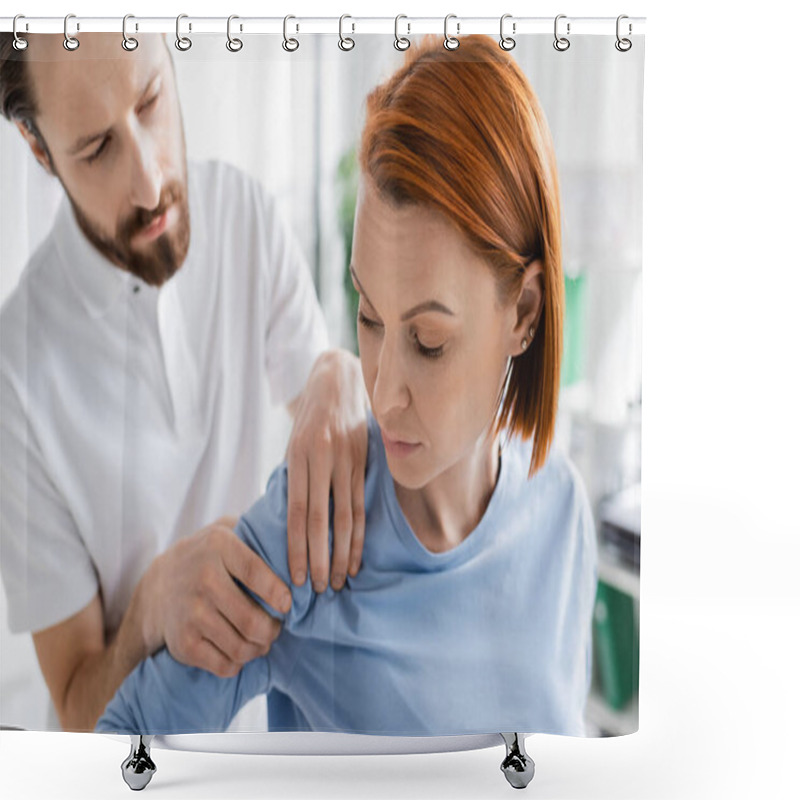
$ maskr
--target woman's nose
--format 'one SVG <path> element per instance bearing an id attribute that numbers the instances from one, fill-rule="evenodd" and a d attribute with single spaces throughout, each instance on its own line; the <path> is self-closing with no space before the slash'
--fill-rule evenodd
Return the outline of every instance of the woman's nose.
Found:
<path id="1" fill-rule="evenodd" d="M 410 393 L 403 366 L 402 359 L 394 352 L 394 348 L 390 346 L 384 341 L 378 361 L 378 364 L 372 396 L 373 411 L 379 419 L 392 411 L 406 408 L 410 402 Z"/>

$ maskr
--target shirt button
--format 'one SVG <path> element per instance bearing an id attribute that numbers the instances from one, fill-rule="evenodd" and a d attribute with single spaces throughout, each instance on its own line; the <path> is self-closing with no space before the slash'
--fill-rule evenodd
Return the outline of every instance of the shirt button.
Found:
<path id="1" fill-rule="evenodd" d="M 133 287 L 133 291 L 134 293 L 138 293 L 140 290 L 140 286 L 138 285 L 134 285 Z"/>

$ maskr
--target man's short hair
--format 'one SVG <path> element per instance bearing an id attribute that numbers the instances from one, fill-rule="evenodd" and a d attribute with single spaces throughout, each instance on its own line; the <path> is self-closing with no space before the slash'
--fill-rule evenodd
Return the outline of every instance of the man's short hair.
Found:
<path id="1" fill-rule="evenodd" d="M 26 64 L 26 50 L 18 51 L 13 47 L 14 37 L 12 33 L 2 32 L 0 36 L 0 113 L 11 121 L 21 121 L 30 129 L 35 130 L 35 117 L 37 113 L 36 104 Z"/>

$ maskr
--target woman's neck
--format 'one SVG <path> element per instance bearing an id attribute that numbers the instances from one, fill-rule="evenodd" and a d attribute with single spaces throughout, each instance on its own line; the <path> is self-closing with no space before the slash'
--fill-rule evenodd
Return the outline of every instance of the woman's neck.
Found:
<path id="1" fill-rule="evenodd" d="M 400 506 L 410 526 L 422 544 L 431 552 L 443 552 L 455 548 L 475 529 L 485 512 L 497 481 L 499 470 L 499 441 L 489 432 L 477 441 L 473 449 L 460 460 L 421 489 L 407 489 L 395 483 L 396 495 Z"/>

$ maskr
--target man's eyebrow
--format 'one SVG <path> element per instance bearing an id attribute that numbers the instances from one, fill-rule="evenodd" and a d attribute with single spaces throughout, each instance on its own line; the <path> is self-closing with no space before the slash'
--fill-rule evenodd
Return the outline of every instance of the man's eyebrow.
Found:
<path id="1" fill-rule="evenodd" d="M 100 132 L 84 136 L 77 140 L 74 144 L 68 151 L 69 156 L 76 155 L 82 151 L 94 142 L 103 139 L 107 134 L 110 129 L 106 129 Z"/>
<path id="2" fill-rule="evenodd" d="M 84 136 L 78 139 L 68 151 L 68 155 L 76 155 L 82 151 L 94 142 L 103 139 L 111 129 L 107 128 L 102 131 Z M 153 84 L 160 74 L 157 70 L 150 78 L 140 96 L 140 100 L 148 94 Z"/>
<path id="3" fill-rule="evenodd" d="M 455 316 L 454 312 L 441 303 L 435 300 L 427 300 L 415 306 L 401 316 L 401 321 L 406 321 L 421 313 L 428 311 L 434 311 L 446 314 L 451 316 Z M 370 305 L 374 307 L 365 292 L 356 274 L 352 264 L 351 263 L 349 269 L 352 277 L 357 286 L 359 291 L 365 298 Z"/>

